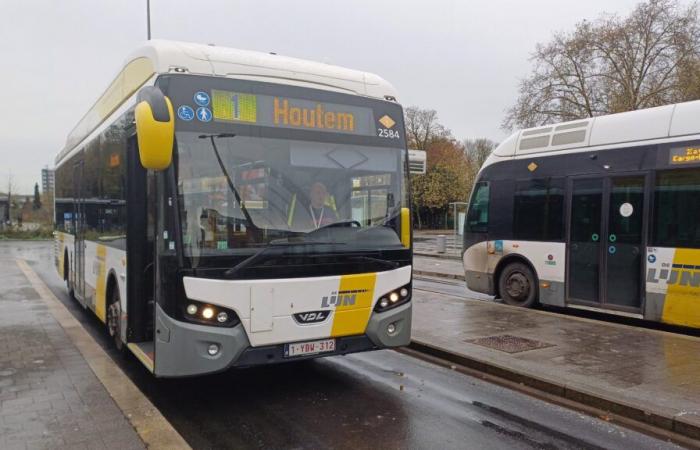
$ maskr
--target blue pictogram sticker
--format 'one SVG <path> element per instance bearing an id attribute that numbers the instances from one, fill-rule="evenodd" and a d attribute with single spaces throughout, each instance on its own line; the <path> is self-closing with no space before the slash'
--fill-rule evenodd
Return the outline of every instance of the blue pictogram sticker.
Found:
<path id="1" fill-rule="evenodd" d="M 610 246 L 609 246 L 608 250 L 611 255 L 615 254 L 616 252 L 616 246 L 612 245 Z"/>
<path id="2" fill-rule="evenodd" d="M 196 113 L 198 120 L 203 122 L 207 122 L 211 121 L 212 117 L 212 113 L 210 109 L 205 107 L 199 107 L 196 111 Z"/>
<path id="3" fill-rule="evenodd" d="M 656 261 L 656 256 L 654 254 L 650 254 L 649 256 L 648 254 L 648 259 L 649 263 L 655 263 Z"/>
<path id="4" fill-rule="evenodd" d="M 494 249 L 496 253 L 502 253 L 503 251 L 503 241 L 501 240 L 496 240 L 494 243 Z"/>
<path id="5" fill-rule="evenodd" d="M 205 91 L 199 91 L 195 93 L 194 98 L 194 102 L 199 106 L 205 107 L 209 105 L 210 101 L 209 93 L 208 95 Z"/>
<path id="6" fill-rule="evenodd" d="M 189 121 L 193 120 L 195 114 L 193 108 L 187 105 L 183 105 L 178 108 L 177 113 L 179 118 L 184 121 Z"/>

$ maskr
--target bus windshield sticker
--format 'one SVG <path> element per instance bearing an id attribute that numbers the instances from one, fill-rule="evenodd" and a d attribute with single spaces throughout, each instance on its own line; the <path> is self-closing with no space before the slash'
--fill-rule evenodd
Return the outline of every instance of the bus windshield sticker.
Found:
<path id="1" fill-rule="evenodd" d="M 669 164 L 683 164 L 700 163 L 700 147 L 683 147 L 681 148 L 674 148 L 670 149 L 669 156 Z"/>
<path id="2" fill-rule="evenodd" d="M 494 244 L 496 253 L 503 253 L 503 241 L 501 240 L 496 240 Z"/>
<path id="3" fill-rule="evenodd" d="M 620 215 L 626 218 L 631 216 L 632 215 L 634 210 L 633 205 L 629 204 L 631 203 L 626 202 L 621 205 L 619 209 Z"/>

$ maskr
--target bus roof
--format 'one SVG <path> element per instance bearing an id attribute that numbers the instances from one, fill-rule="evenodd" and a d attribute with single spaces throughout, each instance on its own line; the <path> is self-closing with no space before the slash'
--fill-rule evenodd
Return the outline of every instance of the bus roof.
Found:
<path id="1" fill-rule="evenodd" d="M 129 55 L 116 77 L 68 136 L 65 147 L 56 157 L 56 164 L 95 129 L 142 86 L 156 74 L 181 73 L 242 79 L 309 87 L 381 99 L 396 100 L 396 92 L 392 85 L 377 75 L 332 65 L 268 53 L 241 50 L 230 48 L 166 40 L 149 40 Z"/>
<path id="2" fill-rule="evenodd" d="M 583 149 L 593 147 L 669 138 L 700 134 L 700 101 L 688 102 L 572 121 L 520 130 L 509 137 L 495 149 L 494 155 L 503 157 L 516 156 L 567 150 Z"/>

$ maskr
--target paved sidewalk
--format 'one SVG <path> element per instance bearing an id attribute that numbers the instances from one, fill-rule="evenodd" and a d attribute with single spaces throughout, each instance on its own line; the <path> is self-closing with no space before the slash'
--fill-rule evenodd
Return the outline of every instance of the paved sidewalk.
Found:
<path id="1" fill-rule="evenodd" d="M 4 287 L 0 291 L 0 449 L 48 448 L 94 448 L 145 449 L 143 442 L 92 371 L 83 357 L 51 314 L 39 295 L 34 289 L 13 258 L 0 255 L 0 285 Z"/>
<path id="2" fill-rule="evenodd" d="M 591 320 L 479 301 L 466 300 L 444 295 L 415 291 L 412 335 L 415 348 L 468 366 L 595 407 L 676 432 L 694 439 L 700 439 L 700 338 Z"/>
<path id="3" fill-rule="evenodd" d="M 460 260 L 461 250 L 462 245 L 461 241 L 462 237 L 458 235 L 456 241 L 453 230 L 434 230 L 422 231 L 414 230 L 413 239 L 413 249 L 415 255 L 427 256 L 444 259 Z M 444 235 L 446 239 L 446 253 L 437 253 L 437 241 L 438 235 Z"/>
<path id="4" fill-rule="evenodd" d="M 413 262 L 413 268 L 414 274 L 419 275 L 465 280 L 463 265 L 461 260 L 454 260 L 414 255 Z"/>

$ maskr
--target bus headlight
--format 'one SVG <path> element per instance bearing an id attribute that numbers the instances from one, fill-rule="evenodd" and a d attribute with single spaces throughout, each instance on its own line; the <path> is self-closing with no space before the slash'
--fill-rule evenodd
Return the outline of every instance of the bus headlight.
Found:
<path id="1" fill-rule="evenodd" d="M 375 307 L 375 312 L 383 312 L 410 301 L 411 297 L 411 285 L 408 284 L 385 294 L 381 296 Z"/>
<path id="2" fill-rule="evenodd" d="M 232 327 L 236 325 L 240 322 L 236 313 L 229 309 L 219 306 L 200 302 L 188 299 L 186 306 L 181 308 L 180 317 L 188 322 L 192 322 L 204 325 L 208 325 L 228 327 Z"/>

